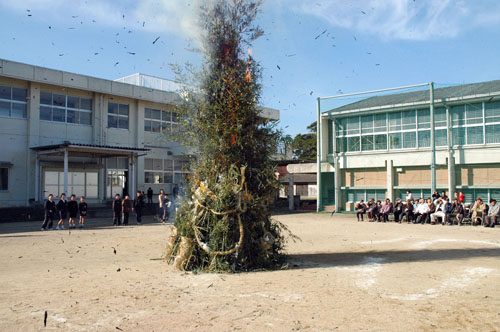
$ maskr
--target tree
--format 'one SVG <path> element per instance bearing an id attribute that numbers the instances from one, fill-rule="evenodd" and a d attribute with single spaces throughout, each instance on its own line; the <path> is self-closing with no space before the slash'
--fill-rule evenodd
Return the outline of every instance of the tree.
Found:
<path id="1" fill-rule="evenodd" d="M 200 22 L 203 22 L 204 38 L 204 66 L 200 76 L 201 82 L 199 91 L 185 91 L 185 101 L 179 107 L 183 120 L 181 131 L 184 142 L 197 150 L 196 157 L 191 164 L 192 173 L 186 193 L 187 199 L 181 205 L 176 217 L 175 230 L 168 243 L 166 258 L 173 261 L 178 268 L 191 270 L 196 269 L 219 271 L 233 271 L 272 267 L 283 259 L 282 251 L 285 239 L 282 234 L 284 226 L 271 219 L 270 206 L 279 187 L 271 157 L 280 137 L 273 124 L 265 122 L 259 115 L 258 103 L 261 92 L 261 69 L 246 48 L 263 33 L 254 23 L 261 0 L 216 0 L 201 8 Z"/>
<path id="2" fill-rule="evenodd" d="M 316 151 L 317 140 L 316 127 L 316 122 L 314 122 L 308 126 L 307 129 L 309 132 L 305 134 L 299 134 L 295 136 L 292 143 L 293 153 L 295 158 L 299 160 L 316 160 L 317 150 Z"/>

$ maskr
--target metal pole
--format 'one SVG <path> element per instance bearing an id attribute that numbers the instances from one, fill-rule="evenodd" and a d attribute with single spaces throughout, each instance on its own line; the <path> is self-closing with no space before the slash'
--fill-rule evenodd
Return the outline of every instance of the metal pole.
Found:
<path id="1" fill-rule="evenodd" d="M 320 103 L 320 99 L 318 96 L 317 101 L 317 212 L 320 212 L 322 209 L 322 198 L 321 177 L 321 158 L 322 154 L 321 143 L 321 114 Z"/>
<path id="2" fill-rule="evenodd" d="M 454 163 L 455 163 L 452 149 L 451 132 L 450 110 L 449 106 L 446 106 L 447 136 L 447 141 L 448 163 L 448 195 L 451 199 L 454 197 L 455 189 L 455 178 Z"/>
<path id="3" fill-rule="evenodd" d="M 68 152 L 67 147 L 64 151 L 64 184 L 63 189 L 64 193 L 68 194 L 67 190 L 68 186 L 67 187 L 68 181 Z"/>
<path id="4" fill-rule="evenodd" d="M 35 161 L 35 202 L 38 202 L 40 199 L 40 194 L 39 196 L 40 188 L 40 163 L 38 155 L 38 153 L 37 153 Z"/>
<path id="5" fill-rule="evenodd" d="M 288 194 L 289 206 L 289 210 L 292 211 L 294 210 L 294 184 L 293 173 L 288 173 L 289 175 L 289 187 Z"/>
<path id="6" fill-rule="evenodd" d="M 434 84 L 432 81 L 430 84 L 430 111 L 431 133 L 431 166 L 430 164 L 431 172 L 431 193 L 436 190 L 436 156 L 435 137 L 435 133 L 434 110 Z"/>

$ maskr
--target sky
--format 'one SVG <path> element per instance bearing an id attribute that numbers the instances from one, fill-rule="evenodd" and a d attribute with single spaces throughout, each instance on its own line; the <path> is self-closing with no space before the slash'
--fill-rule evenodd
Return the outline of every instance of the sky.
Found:
<path id="1" fill-rule="evenodd" d="M 280 126 L 286 134 L 294 135 L 306 132 L 306 127 L 317 119 L 316 97 L 431 82 L 442 84 L 458 84 L 500 79 L 500 0 L 266 0 L 256 21 L 266 33 L 254 43 L 252 55 L 263 67 L 263 84 L 262 106 L 280 109 Z M 200 36 L 198 9 L 203 0 L 26 0 L 20 1 L 0 0 L 0 58 L 108 79 L 115 79 L 139 72 L 168 79 L 176 79 L 169 64 L 183 65 L 187 61 L 199 67 L 203 56 L 198 52 Z"/>

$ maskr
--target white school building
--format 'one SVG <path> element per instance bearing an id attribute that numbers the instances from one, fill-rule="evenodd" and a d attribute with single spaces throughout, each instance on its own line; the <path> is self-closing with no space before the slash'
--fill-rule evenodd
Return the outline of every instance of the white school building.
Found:
<path id="1" fill-rule="evenodd" d="M 57 196 L 63 193 L 85 196 L 89 202 L 105 202 L 116 194 L 133 193 L 139 190 L 146 191 L 150 186 L 156 194 L 162 188 L 169 194 L 175 184 L 183 185 L 186 174 L 185 165 L 189 159 L 189 151 L 176 143 L 168 141 L 162 132 L 167 128 L 175 127 L 177 123 L 175 104 L 182 98 L 174 90 L 180 87 L 178 83 L 141 74 L 137 74 L 114 81 L 56 70 L 0 59 L 0 208 L 29 206 L 41 202 L 50 192 Z M 261 117 L 271 120 L 279 120 L 279 110 L 262 107 Z"/>

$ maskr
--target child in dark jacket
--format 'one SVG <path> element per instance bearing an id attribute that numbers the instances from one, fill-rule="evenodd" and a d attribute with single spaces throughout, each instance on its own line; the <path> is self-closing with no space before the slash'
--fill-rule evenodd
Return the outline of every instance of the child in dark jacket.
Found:
<path id="1" fill-rule="evenodd" d="M 76 196 L 73 194 L 72 196 L 71 194 L 70 200 L 67 204 L 67 206 L 69 217 L 69 227 L 70 229 L 75 228 L 76 217 L 78 212 L 78 204 L 76 200 Z"/>
<path id="2" fill-rule="evenodd" d="M 85 198 L 83 195 L 80 199 L 79 208 L 80 215 L 79 224 L 79 228 L 83 228 L 84 226 L 85 219 L 87 215 L 87 211 L 88 207 L 87 203 L 85 202 Z"/>
<path id="3" fill-rule="evenodd" d="M 60 197 L 61 197 L 60 201 L 57 203 L 56 208 L 60 217 L 57 228 L 55 229 L 60 230 L 60 229 L 64 230 L 64 223 L 68 213 L 67 206 L 66 196 L 63 192 Z"/>
<path id="4" fill-rule="evenodd" d="M 123 225 L 128 225 L 128 221 L 130 212 L 132 208 L 132 205 L 128 195 L 125 195 L 124 199 L 122 203 L 123 222 Z"/>
<path id="5" fill-rule="evenodd" d="M 119 194 L 116 194 L 112 204 L 113 216 L 113 225 L 117 225 L 118 227 L 121 223 L 122 207 L 122 202 Z"/>
<path id="6" fill-rule="evenodd" d="M 56 205 L 54 201 L 53 200 L 53 195 L 49 193 L 48 199 L 44 204 L 44 213 L 45 211 L 44 221 L 41 228 L 42 231 L 47 230 L 51 230 L 53 225 L 54 214 L 56 210 Z M 50 224 L 49 222 L 50 219 Z"/>

